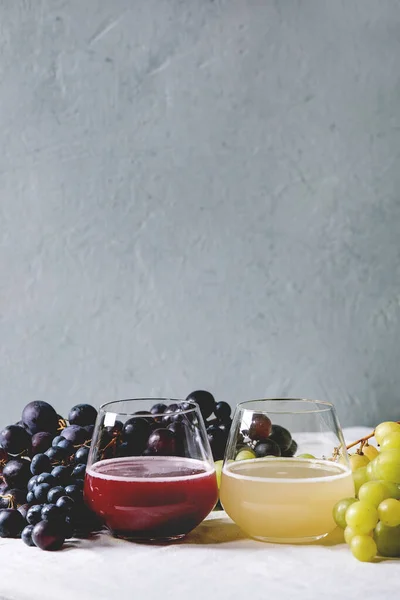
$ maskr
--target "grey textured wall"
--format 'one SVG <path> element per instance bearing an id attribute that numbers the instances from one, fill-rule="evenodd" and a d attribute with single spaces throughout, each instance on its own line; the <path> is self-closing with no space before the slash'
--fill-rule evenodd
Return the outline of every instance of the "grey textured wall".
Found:
<path id="1" fill-rule="evenodd" d="M 372 424 L 385 418 L 400 417 L 400 167 L 400 4 L 391 0 L 330 1 L 326 0 L 0 0 L 0 381 L 1 423 L 18 419 L 21 407 L 30 399 L 47 399 L 63 412 L 73 403 L 87 401 L 97 404 L 120 397 L 155 394 L 184 395 L 198 386 L 213 389 L 219 398 L 233 402 L 265 395 L 296 395 L 325 398 L 336 401 L 343 424 Z"/>

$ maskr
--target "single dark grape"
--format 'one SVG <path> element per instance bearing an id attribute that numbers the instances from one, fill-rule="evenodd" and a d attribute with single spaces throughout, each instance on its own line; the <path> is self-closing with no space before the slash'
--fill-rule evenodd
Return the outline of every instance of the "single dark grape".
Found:
<path id="1" fill-rule="evenodd" d="M 63 452 L 64 456 L 71 456 L 74 452 L 74 445 L 68 440 L 62 437 L 60 441 L 58 443 L 56 447 L 56 449 Z"/>
<path id="2" fill-rule="evenodd" d="M 30 505 L 34 503 L 36 501 L 33 490 L 27 492 L 26 499 L 27 503 Z"/>
<path id="3" fill-rule="evenodd" d="M 252 440 L 256 441 L 260 440 L 264 440 L 270 436 L 272 424 L 270 419 L 265 415 L 260 413 L 253 415 L 251 424 L 248 431 L 248 437 Z"/>
<path id="4" fill-rule="evenodd" d="M 61 486 L 57 486 L 52 488 L 48 491 L 47 502 L 50 504 L 55 504 L 59 498 L 63 497 L 65 494 L 65 488 Z"/>
<path id="5" fill-rule="evenodd" d="M 132 449 L 136 454 L 140 454 L 145 449 L 151 430 L 150 425 L 146 419 L 139 417 L 137 418 L 133 417 L 126 422 L 123 428 L 122 435 L 122 440 L 128 443 Z"/>
<path id="6" fill-rule="evenodd" d="M 45 453 L 45 454 L 49 459 L 51 464 L 53 464 L 53 465 L 62 461 L 68 456 L 68 453 L 64 450 L 58 446 L 56 447 L 52 447 L 48 449 Z"/>
<path id="7" fill-rule="evenodd" d="M 232 424 L 232 420 L 228 419 L 226 422 L 222 422 L 218 424 L 219 428 L 227 434 L 229 433 Z"/>
<path id="8" fill-rule="evenodd" d="M 14 502 L 15 504 L 19 506 L 24 504 L 26 503 L 27 491 L 23 489 L 13 488 L 7 490 L 7 495 L 10 496 L 10 500 Z"/>
<path id="9" fill-rule="evenodd" d="M 113 426 L 107 426 L 107 427 L 103 429 L 103 433 L 107 433 L 109 437 L 109 440 L 121 433 L 124 427 L 124 425 L 121 421 L 117 420 L 116 419 Z"/>
<path id="10" fill-rule="evenodd" d="M 32 537 L 33 525 L 27 525 L 23 530 L 21 534 L 21 538 L 22 540 L 27 546 L 34 547 L 35 545 L 32 539 Z"/>
<path id="11" fill-rule="evenodd" d="M 55 448 L 58 444 L 61 441 L 66 439 L 63 436 L 59 435 L 58 435 L 53 439 L 51 446 Z"/>
<path id="12" fill-rule="evenodd" d="M 65 517 L 63 510 L 55 504 L 45 504 L 42 509 L 41 514 L 41 518 L 45 521 L 56 521 L 54 520 L 62 521 Z"/>
<path id="13" fill-rule="evenodd" d="M 166 427 L 169 423 L 180 421 L 183 419 L 183 415 L 181 413 L 181 407 L 177 403 L 173 403 L 166 407 L 163 416 L 161 420 L 162 424 Z"/>
<path id="14" fill-rule="evenodd" d="M 222 431 L 218 426 L 211 426 L 207 428 L 207 435 L 211 448 L 214 460 L 221 460 L 224 455 L 227 438 L 226 432 Z"/>
<path id="15" fill-rule="evenodd" d="M 45 454 L 36 454 L 32 459 L 30 467 L 30 470 L 33 475 L 39 475 L 42 473 L 49 473 L 51 470 L 51 461 L 48 455 L 49 450 L 47 450 Z"/>
<path id="16" fill-rule="evenodd" d="M 92 406 L 88 404 L 78 404 L 73 407 L 69 413 L 68 420 L 72 426 L 74 424 L 82 427 L 95 424 L 97 416 L 97 410 Z"/>
<path id="17" fill-rule="evenodd" d="M 29 524 L 34 525 L 40 521 L 41 519 L 41 514 L 42 506 L 41 504 L 38 504 L 31 506 L 28 511 L 26 516 L 26 520 Z"/>
<path id="18" fill-rule="evenodd" d="M 68 440 L 74 445 L 78 445 L 83 444 L 86 440 L 87 436 L 87 432 L 79 425 L 74 424 L 67 427 L 63 430 L 61 435 Z"/>
<path id="19" fill-rule="evenodd" d="M 163 415 L 163 414 L 167 407 L 166 405 L 162 403 L 158 403 L 158 404 L 153 405 L 150 410 L 150 412 L 153 416 L 158 415 Z M 161 419 L 157 419 L 158 421 Z"/>
<path id="20" fill-rule="evenodd" d="M 183 411 L 193 410 L 195 408 L 192 402 L 187 401 L 183 401 L 178 404 L 179 408 Z"/>
<path id="21" fill-rule="evenodd" d="M 76 452 L 74 456 L 74 460 L 75 464 L 82 464 L 86 465 L 88 460 L 89 450 L 89 448 L 84 447 L 80 447 Z"/>
<path id="22" fill-rule="evenodd" d="M 254 452 L 258 458 L 268 456 L 274 456 L 278 457 L 281 456 L 281 450 L 277 443 L 270 439 L 266 439 L 257 443 L 254 448 Z"/>
<path id="23" fill-rule="evenodd" d="M 44 483 L 46 483 L 53 487 L 56 485 L 56 479 L 52 474 L 48 473 L 40 473 L 42 474 L 38 475 L 37 481 L 37 485 Z"/>
<path id="24" fill-rule="evenodd" d="M 68 484 L 70 477 L 71 470 L 67 467 L 62 465 L 58 465 L 52 469 L 51 473 L 55 479 L 56 485 L 64 486 Z"/>
<path id="25" fill-rule="evenodd" d="M 1 431 L 0 436 L 0 444 L 4 451 L 10 454 L 18 455 L 23 453 L 30 454 L 31 450 L 31 436 L 25 429 L 17 425 L 10 425 Z"/>
<path id="26" fill-rule="evenodd" d="M 73 510 L 76 505 L 74 499 L 69 496 L 64 495 L 59 498 L 56 503 L 56 506 L 60 508 L 65 514 L 67 514 L 72 510 Z"/>
<path id="27" fill-rule="evenodd" d="M 27 490 L 30 491 L 32 490 L 37 483 L 37 475 L 35 475 L 30 478 L 27 485 Z"/>
<path id="28" fill-rule="evenodd" d="M 15 509 L 4 509 L 0 511 L 0 537 L 5 538 L 19 538 L 23 529 L 25 525 L 25 520 L 19 511 Z"/>
<path id="29" fill-rule="evenodd" d="M 31 476 L 30 467 L 30 463 L 26 460 L 17 458 L 11 460 L 4 466 L 2 475 L 4 480 L 9 488 L 25 488 Z"/>
<path id="30" fill-rule="evenodd" d="M 75 484 L 71 484 L 67 486 L 66 485 L 65 491 L 66 495 L 76 502 L 81 502 L 83 498 L 82 489 Z"/>
<path id="31" fill-rule="evenodd" d="M 173 432 L 167 429 L 160 428 L 155 430 L 150 436 L 148 440 L 147 447 L 151 450 L 154 455 L 171 456 L 176 455 L 177 446 L 175 436 Z"/>
<path id="32" fill-rule="evenodd" d="M 186 400 L 194 402 L 199 406 L 203 419 L 207 419 L 214 411 L 216 403 L 214 397 L 210 392 L 203 390 L 196 390 L 187 396 Z"/>
<path id="33" fill-rule="evenodd" d="M 27 426 L 30 433 L 33 434 L 40 432 L 48 432 L 55 434 L 58 427 L 58 415 L 52 406 L 46 402 L 40 401 L 34 401 L 27 404 L 23 410 L 22 415 L 22 420 Z"/>
<path id="34" fill-rule="evenodd" d="M 291 457 L 295 455 L 297 451 L 298 446 L 295 440 L 293 438 L 289 448 L 288 450 L 282 451 L 282 456 L 287 457 Z"/>
<path id="35" fill-rule="evenodd" d="M 132 414 L 139 416 L 143 418 L 150 424 L 152 424 L 154 420 L 152 415 L 150 411 L 144 410 L 139 410 Z"/>
<path id="36" fill-rule="evenodd" d="M 291 444 L 292 440 L 291 434 L 288 430 L 283 427 L 279 425 L 273 424 L 271 430 L 269 438 L 278 444 L 282 451 L 288 450 Z"/>
<path id="37" fill-rule="evenodd" d="M 167 429 L 173 432 L 175 437 L 176 447 L 176 454 L 179 456 L 185 456 L 187 445 L 188 436 L 190 436 L 189 427 L 187 423 L 183 422 L 174 422 L 168 425 Z"/>
<path id="38" fill-rule="evenodd" d="M 71 475 L 72 479 L 83 479 L 85 475 L 86 469 L 86 465 L 84 464 L 78 464 L 73 470 Z"/>
<path id="39" fill-rule="evenodd" d="M 223 422 L 229 419 L 231 414 L 231 408 L 229 404 L 223 401 L 221 401 L 215 404 L 214 413 L 218 420 Z"/>
<path id="40" fill-rule="evenodd" d="M 47 500 L 48 493 L 50 490 L 52 486 L 50 484 L 46 483 L 43 483 L 36 485 L 33 491 L 36 500 L 38 504 L 44 504 Z"/>
<path id="41" fill-rule="evenodd" d="M 32 532 L 32 539 L 35 545 L 41 549 L 50 551 L 59 550 L 62 546 L 65 540 L 64 529 L 64 525 L 56 521 L 41 521 L 35 525 Z"/>
<path id="42" fill-rule="evenodd" d="M 32 455 L 41 454 L 43 453 L 51 447 L 53 437 L 51 433 L 47 432 L 38 432 L 33 435 L 31 440 L 32 444 Z"/>

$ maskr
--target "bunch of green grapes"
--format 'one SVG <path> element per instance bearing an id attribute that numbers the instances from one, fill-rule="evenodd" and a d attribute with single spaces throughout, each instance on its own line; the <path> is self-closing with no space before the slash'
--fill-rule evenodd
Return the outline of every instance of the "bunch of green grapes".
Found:
<path id="1" fill-rule="evenodd" d="M 344 537 L 354 556 L 359 560 L 365 562 L 372 561 L 377 554 L 386 557 L 400 557 L 400 424 L 395 422 L 383 422 L 376 428 L 374 434 L 379 450 L 374 446 L 369 444 L 362 440 L 360 450 L 349 457 L 353 473 L 356 497 L 343 499 L 336 504 L 333 511 L 334 519 L 338 526 L 344 529 Z"/>

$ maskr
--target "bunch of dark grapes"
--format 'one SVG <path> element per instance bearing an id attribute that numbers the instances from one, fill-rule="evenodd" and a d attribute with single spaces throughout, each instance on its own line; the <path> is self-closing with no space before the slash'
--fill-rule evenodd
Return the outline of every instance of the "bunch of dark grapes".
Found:
<path id="1" fill-rule="evenodd" d="M 197 403 L 199 407 L 205 422 L 208 439 L 210 444 L 214 460 L 217 461 L 223 459 L 226 445 L 232 423 L 231 414 L 231 406 L 225 401 L 216 402 L 213 395 L 209 392 L 204 390 L 198 390 L 191 393 L 186 399 Z"/>
<path id="2" fill-rule="evenodd" d="M 297 444 L 287 429 L 277 424 L 273 424 L 267 415 L 260 413 L 254 413 L 249 427 L 241 432 L 241 439 L 242 443 L 238 449 L 238 453 L 236 457 L 237 460 L 249 458 L 260 458 L 268 456 L 283 457 L 291 457 L 295 455 L 297 451 Z"/>
<path id="3" fill-rule="evenodd" d="M 2 483 L 0 483 L 0 537 L 21 538 L 28 546 L 35 546 L 45 550 L 56 550 L 62 547 L 65 540 L 74 536 L 85 536 L 101 528 L 101 524 L 96 516 L 86 506 L 83 499 L 83 485 L 90 444 L 97 415 L 96 409 L 88 404 L 80 404 L 73 407 L 68 415 L 68 422 L 61 418 L 50 404 L 40 401 L 29 402 L 23 410 L 21 420 L 16 424 L 5 427 L 0 433 L 0 472 Z"/>

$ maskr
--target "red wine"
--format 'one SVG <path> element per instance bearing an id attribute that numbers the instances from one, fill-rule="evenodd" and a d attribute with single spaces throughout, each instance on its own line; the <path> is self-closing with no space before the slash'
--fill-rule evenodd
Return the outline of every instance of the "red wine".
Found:
<path id="1" fill-rule="evenodd" d="M 140 540 L 179 538 L 186 534 L 194 528 L 206 517 L 216 504 L 218 497 L 218 491 L 215 471 L 201 461 L 186 458 L 149 456 L 151 457 L 131 457 L 106 460 L 98 462 L 87 469 L 84 490 L 85 501 L 94 512 L 101 517 L 114 535 L 125 538 Z"/>

